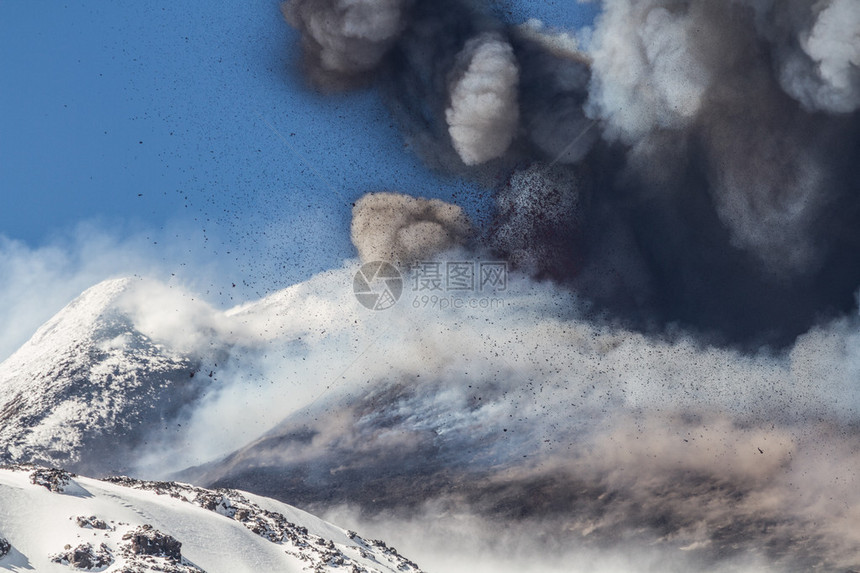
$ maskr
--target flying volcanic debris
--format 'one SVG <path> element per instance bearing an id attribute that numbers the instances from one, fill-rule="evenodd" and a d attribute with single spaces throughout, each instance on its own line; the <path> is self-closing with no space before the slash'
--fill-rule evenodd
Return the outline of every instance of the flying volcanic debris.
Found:
<path id="1" fill-rule="evenodd" d="M 515 171 L 497 195 L 498 225 L 492 229 L 491 243 L 495 248 L 506 253 L 508 258 L 513 264 L 535 276 L 556 276 L 560 274 L 575 275 L 576 269 L 568 266 L 574 263 L 566 253 L 570 245 L 575 243 L 581 230 L 584 197 L 580 195 L 580 181 L 570 168 L 535 163 L 525 169 Z"/>
<path id="2" fill-rule="evenodd" d="M 441 250 L 460 247 L 503 257 L 515 269 L 506 279 L 502 305 L 422 308 L 421 298 L 387 309 L 382 321 L 351 313 L 347 268 L 242 310 L 236 318 L 283 334 L 281 357 L 268 371 L 319 389 L 305 409 L 293 408 L 277 426 L 232 454 L 189 473 L 219 487 L 247 487 L 328 511 L 351 504 L 360 518 L 420 528 L 419 546 L 434 543 L 447 556 L 453 529 L 496 551 L 492 571 L 676 571 L 846 571 L 860 568 L 857 491 L 860 340 L 855 298 L 860 283 L 860 135 L 857 4 L 841 0 L 605 0 L 587 43 L 533 22 L 515 27 L 487 2 L 464 0 L 379 1 L 381 12 L 361 11 L 373 2 L 292 1 L 292 21 L 302 33 L 308 69 L 314 84 L 352 86 L 367 78 L 381 91 L 410 145 L 431 168 L 495 188 L 496 219 L 473 240 L 460 207 L 391 193 L 371 194 L 356 202 L 351 236 L 361 259 L 406 262 L 432 256 L 455 263 Z M 524 531 L 538 532 L 527 550 L 540 558 L 511 566 L 508 539 L 522 540 Z M 345 348 L 355 349 L 348 367 L 337 367 L 337 390 L 318 372 Z M 438 570 L 476 570 L 473 546 L 470 561 Z M 355 36 L 360 65 L 330 64 L 348 61 Z M 446 530 L 428 543 L 427 524 Z M 540 567 L 556 555 L 558 567 Z"/>

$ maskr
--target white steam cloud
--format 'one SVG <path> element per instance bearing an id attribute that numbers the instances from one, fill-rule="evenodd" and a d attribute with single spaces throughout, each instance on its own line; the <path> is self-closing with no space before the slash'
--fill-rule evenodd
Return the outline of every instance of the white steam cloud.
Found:
<path id="1" fill-rule="evenodd" d="M 701 111 L 706 95 L 724 97 L 727 71 L 737 66 L 738 56 L 729 39 L 743 31 L 745 16 L 727 2 L 727 7 L 715 8 L 699 0 L 676 2 L 665 0 L 608 0 L 597 23 L 590 52 L 595 71 L 591 93 L 591 112 L 607 122 L 608 135 L 632 142 L 655 129 L 687 127 Z M 852 0 L 792 0 L 784 2 L 769 0 L 741 0 L 756 11 L 756 24 L 764 37 L 772 43 L 780 66 L 779 81 L 786 92 L 812 110 L 847 113 L 860 108 L 860 11 Z M 738 21 L 725 20 L 721 12 L 738 14 Z"/>
<path id="2" fill-rule="evenodd" d="M 378 261 L 398 262 L 406 264 L 464 244 L 470 233 L 470 222 L 461 207 L 435 199 L 423 199 L 395 193 L 371 193 L 361 198 L 353 208 L 352 240 L 363 262 Z"/>
<path id="3" fill-rule="evenodd" d="M 718 570 L 742 563 L 741 571 L 780 571 L 822 558 L 831 567 L 857 565 L 860 545 L 860 461 L 855 424 L 860 412 L 860 330 L 856 316 L 811 331 L 784 353 L 753 356 L 697 344 L 686 339 L 666 340 L 592 324 L 580 317 L 575 298 L 550 286 L 511 276 L 503 307 L 479 310 L 417 309 L 407 300 L 384 313 L 363 310 L 350 296 L 353 267 L 347 266 L 227 314 L 257 333 L 269 358 L 242 352 L 218 374 L 222 387 L 196 413 L 178 451 L 159 445 L 149 460 L 190 461 L 189 454 L 213 453 L 213 437 L 226 444 L 247 440 L 250 422 L 308 410 L 302 427 L 314 436 L 308 442 L 280 442 L 277 431 L 267 434 L 271 446 L 250 446 L 229 463 L 275 469 L 281 464 L 325 464 L 318 470 L 327 475 L 365 464 L 366 478 L 389 470 L 391 452 L 404 466 L 425 462 L 427 439 L 447 452 L 435 462 L 456 487 L 429 499 L 405 524 L 403 514 L 377 516 L 379 532 L 406 553 L 422 554 L 421 543 L 408 532 L 450 520 L 449 532 L 434 530 L 431 547 L 440 547 L 468 529 L 475 546 L 458 546 L 464 561 L 495 553 L 503 572 L 532 559 L 536 570 L 560 555 L 609 570 L 652 571 L 662 561 L 665 571 Z M 523 521 L 485 515 L 484 494 L 470 494 L 471 486 L 510 493 L 506 503 L 533 510 Z M 541 495 L 569 504 L 568 491 L 579 501 L 561 510 L 541 506 Z M 516 531 L 534 534 L 517 549 L 504 544 Z M 815 528 L 808 545 L 792 546 L 791 541 Z M 618 545 L 613 540 L 627 536 L 630 543 Z"/>
<path id="4" fill-rule="evenodd" d="M 656 129 L 685 127 L 692 121 L 700 110 L 702 99 L 712 79 L 708 69 L 694 45 L 700 33 L 695 16 L 680 10 L 669 9 L 678 3 L 658 0 L 637 1 L 629 0 L 611 0 L 604 3 L 604 10 L 595 29 L 589 54 L 592 59 L 593 78 L 590 93 L 591 114 L 605 120 L 607 135 L 632 143 Z M 690 11 L 702 10 L 701 3 Z"/>
<path id="5" fill-rule="evenodd" d="M 450 104 L 445 114 L 452 142 L 460 157 L 466 165 L 477 165 L 501 156 L 505 153 L 516 135 L 519 122 L 517 95 L 519 72 L 512 47 L 496 34 L 485 34 L 468 41 L 458 56 L 450 91 Z"/>
<path id="6" fill-rule="evenodd" d="M 138 273 L 167 279 L 171 278 L 207 291 L 207 281 L 225 269 L 224 261 L 216 265 L 204 248 L 202 236 L 189 236 L 186 227 L 170 226 L 163 232 L 147 232 L 126 236 L 88 224 L 81 224 L 45 245 L 34 247 L 0 236 L 0 314 L 0 360 L 5 359 L 30 337 L 36 329 L 66 304 L 90 286 L 108 278 Z M 171 247 L 168 238 L 179 239 Z"/>
<path id="7" fill-rule="evenodd" d="M 820 10 L 810 31 L 801 37 L 801 46 L 812 62 L 811 70 L 814 79 L 798 84 L 789 64 L 785 65 L 781 78 L 786 89 L 795 97 L 808 106 L 826 111 L 846 113 L 860 109 L 860 10 L 855 2 L 848 0 L 832 0 L 834 1 L 815 4 L 814 10 Z"/>

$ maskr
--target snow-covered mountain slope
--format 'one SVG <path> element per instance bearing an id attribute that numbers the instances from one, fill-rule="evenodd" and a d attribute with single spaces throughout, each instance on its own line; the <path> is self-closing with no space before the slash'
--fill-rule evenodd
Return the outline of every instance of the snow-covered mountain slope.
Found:
<path id="1" fill-rule="evenodd" d="M 122 450 L 134 447 L 154 431 L 163 431 L 173 424 L 182 408 L 197 399 L 210 380 L 205 376 L 195 376 L 202 366 L 201 358 L 155 342 L 137 329 L 121 302 L 137 288 L 147 288 L 131 278 L 105 281 L 90 288 L 41 327 L 27 343 L 0 365 L 0 457 L 8 462 L 24 461 L 54 464 L 99 474 L 124 470 Z"/>
<path id="2" fill-rule="evenodd" d="M 288 505 L 235 490 L 208 490 L 171 482 L 144 482 L 121 477 L 102 481 L 72 475 L 63 471 L 23 466 L 9 466 L 0 471 L 0 569 L 13 570 L 26 569 L 40 572 L 82 570 L 122 573 L 158 571 L 169 573 L 317 572 L 386 573 L 420 573 L 419 567 L 382 542 L 367 540 Z"/>
<path id="3" fill-rule="evenodd" d="M 0 364 L 0 462 L 55 464 L 92 475 L 147 472 L 180 450 L 191 458 L 177 462 L 179 468 L 206 461 L 210 444 L 221 455 L 262 434 L 283 417 L 278 405 L 267 418 L 254 408 L 273 404 L 272 397 L 260 392 L 258 377 L 274 388 L 279 403 L 285 386 L 296 404 L 307 398 L 300 390 L 311 376 L 330 376 L 318 362 L 301 371 L 301 357 L 292 362 L 298 368 L 285 373 L 279 364 L 268 365 L 265 355 L 279 356 L 285 351 L 297 356 L 309 345 L 345 329 L 357 322 L 359 308 L 349 288 L 348 272 L 342 271 L 325 274 L 260 300 L 224 312 L 205 305 L 192 294 L 152 280 L 114 279 L 92 286 L 41 327 L 19 350 Z M 203 402 L 217 394 L 226 379 L 239 396 L 227 404 L 227 412 L 207 406 L 219 423 L 207 427 L 206 447 L 200 447 L 199 428 L 188 427 Z M 364 342 L 355 337 L 338 348 L 346 354 Z M 218 434 L 214 427 L 229 426 L 235 443 Z M 249 416 L 234 411 L 241 399 Z M 342 369 L 337 360 L 326 360 L 332 370 Z M 219 373 L 229 366 L 234 367 L 219 381 Z M 351 308 L 351 312 L 331 312 L 332 308 Z M 259 374 L 271 365 L 274 375 Z M 236 414 L 242 419 L 227 423 Z M 234 431 L 239 424 L 248 430 Z M 181 449 L 191 442 L 190 451 Z"/>

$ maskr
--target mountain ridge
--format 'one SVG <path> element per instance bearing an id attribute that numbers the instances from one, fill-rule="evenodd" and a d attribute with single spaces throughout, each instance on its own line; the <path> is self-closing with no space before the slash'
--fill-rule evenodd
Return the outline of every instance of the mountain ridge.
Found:
<path id="1" fill-rule="evenodd" d="M 312 570 L 317 573 L 348 571 L 352 573 L 422 573 L 418 566 L 381 541 L 366 539 L 283 503 L 235 490 L 209 490 L 181 483 L 144 481 L 123 477 L 94 480 L 61 470 L 28 465 L 0 466 L 0 568 L 34 568 L 39 571 L 87 570 L 120 573 L 159 571 L 169 573 L 237 573 L 267 570 L 289 573 Z"/>

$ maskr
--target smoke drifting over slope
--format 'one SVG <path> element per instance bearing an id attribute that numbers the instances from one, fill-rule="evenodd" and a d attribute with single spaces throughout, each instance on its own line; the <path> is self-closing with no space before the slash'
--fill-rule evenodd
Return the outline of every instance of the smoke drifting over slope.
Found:
<path id="1" fill-rule="evenodd" d="M 853 261 L 860 255 L 860 168 L 855 160 L 860 150 L 859 9 L 849 1 L 687 0 L 606 0 L 585 51 L 575 51 L 575 37 L 547 29 L 537 22 L 512 27 L 481 2 L 420 0 L 399 4 L 397 36 L 386 34 L 385 51 L 376 61 L 377 80 L 411 144 L 431 167 L 495 185 L 535 162 L 568 165 L 571 195 L 559 201 L 577 212 L 566 218 L 531 216 L 510 208 L 510 192 L 501 190 L 496 225 L 507 231 L 489 234 L 488 246 L 518 262 L 525 252 L 554 252 L 552 260 L 538 264 L 526 257 L 526 267 L 568 283 L 633 327 L 678 321 L 725 342 L 786 344 L 822 317 L 851 308 L 860 273 Z M 531 202 L 526 188 L 519 193 L 520 203 L 540 204 L 546 185 L 537 184 Z M 576 226 L 576 232 L 560 232 L 560 226 Z M 307 26 L 300 26 L 305 38 L 314 35 Z"/>
<path id="2" fill-rule="evenodd" d="M 670 340 L 590 323 L 572 293 L 512 273 L 502 306 L 472 311 L 416 308 L 402 303 L 382 313 L 365 310 L 349 289 L 358 262 L 354 262 L 253 303 L 224 312 L 200 304 L 195 297 L 143 281 L 110 312 L 123 311 L 131 329 L 147 341 L 154 360 L 180 349 L 195 356 L 222 349 L 218 364 L 180 424 L 142 424 L 128 417 L 115 422 L 146 437 L 124 461 L 135 474 L 163 478 L 168 470 L 223 454 L 224 447 L 247 445 L 223 459 L 184 475 L 196 482 L 244 488 L 290 500 L 316 511 L 355 510 L 355 519 L 387 530 L 398 545 L 433 551 L 457 541 L 460 553 L 447 552 L 427 561 L 439 571 L 454 571 L 442 556 L 459 557 L 462 568 L 477 557 L 500 571 L 607 570 L 845 571 L 860 566 L 858 414 L 860 410 L 860 318 L 852 315 L 808 332 L 783 353 L 754 355 L 702 345 L 682 335 Z M 108 442 L 102 447 L 80 452 L 87 461 L 104 463 L 106 450 L 118 456 L 129 444 Z M 64 360 L 47 356 L 35 365 L 55 377 Z M 409 533 L 434 525 L 434 534 L 417 542 Z M 78 403 L 98 414 L 98 394 Z M 148 292 L 157 294 L 159 305 L 144 305 Z M 164 413 L 160 404 L 149 413 L 157 419 Z M 124 342 L 107 338 L 118 350 Z M 40 444 L 50 452 L 56 441 Z M 105 425 L 105 437 L 118 435 Z"/>
<path id="3" fill-rule="evenodd" d="M 301 289 L 314 296 L 274 296 L 243 311 L 248 323 L 272 335 L 267 352 L 285 357 L 268 371 L 278 383 L 271 394 L 287 417 L 271 431 L 226 458 L 181 476 L 211 485 L 248 488 L 321 512 L 351 505 L 360 520 L 424 527 L 426 523 L 475 524 L 475 543 L 508 556 L 504 544 L 479 533 L 483 530 L 535 533 L 523 551 L 607 564 L 629 550 L 628 570 L 648 571 L 634 556 L 648 554 L 667 571 L 716 570 L 742 564 L 741 571 L 834 571 L 859 565 L 858 433 L 860 350 L 856 315 L 805 334 L 786 353 L 754 356 L 701 345 L 683 336 L 671 341 L 586 322 L 574 295 L 512 275 L 502 308 L 479 311 L 417 310 L 410 304 L 398 304 L 382 317 L 348 305 L 350 268 L 315 278 Z M 302 393 L 319 395 L 312 403 L 294 401 L 292 372 L 322 373 L 301 378 Z M 301 348 L 292 347 L 291 332 L 315 333 Z M 347 346 L 348 369 L 330 363 Z M 196 426 L 188 435 L 208 439 L 207 426 Z M 221 409 L 238 408 L 231 392 Z M 500 562 L 499 571 L 517 570 Z"/>

